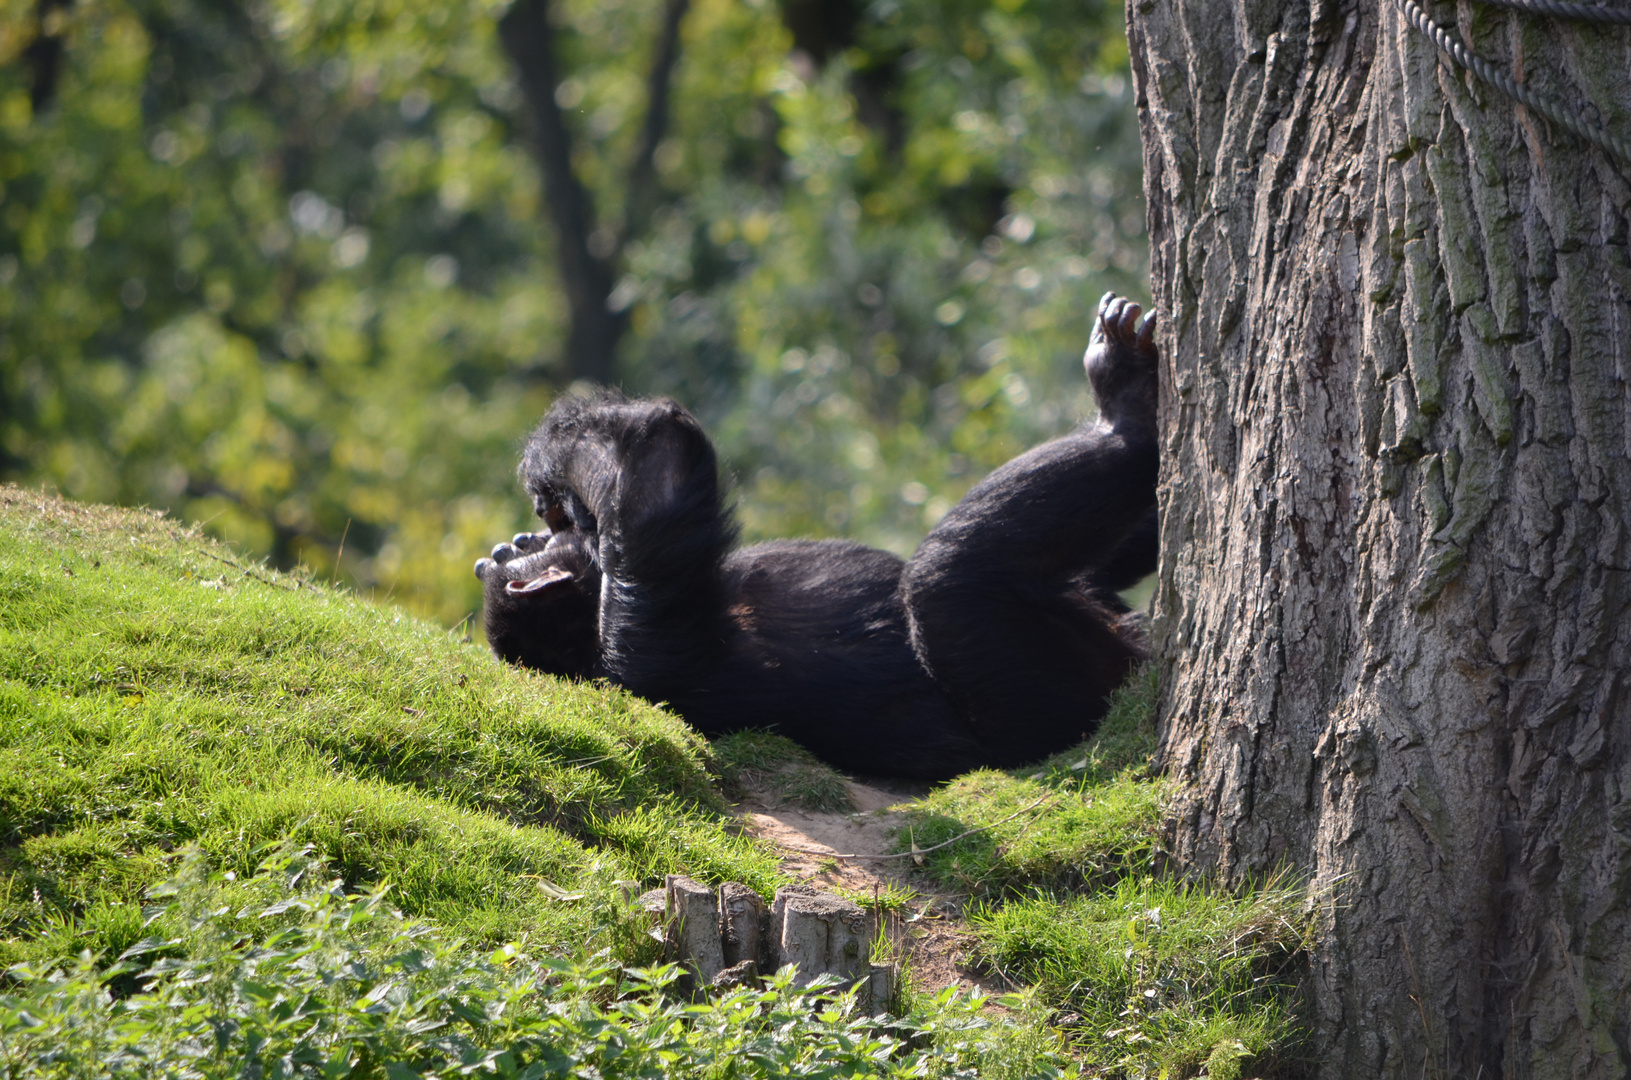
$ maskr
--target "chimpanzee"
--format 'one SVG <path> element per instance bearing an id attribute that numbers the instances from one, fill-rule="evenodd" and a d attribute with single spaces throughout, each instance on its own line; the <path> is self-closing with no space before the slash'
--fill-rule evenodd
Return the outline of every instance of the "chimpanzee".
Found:
<path id="1" fill-rule="evenodd" d="M 942 779 L 980 765 L 1015 767 L 1071 745 L 1096 729 L 1109 694 L 1144 655 L 1142 639 L 1116 594 L 1156 567 L 1156 370 L 1153 317 L 1139 324 L 1140 306 L 1109 293 L 1101 301 L 1084 363 L 1099 405 L 1100 419 L 1017 457 L 975 486 L 933 529 L 910 560 L 846 541 L 781 540 L 735 549 L 736 528 L 722 498 L 714 449 L 694 417 L 672 400 L 629 400 L 613 392 L 559 399 L 527 443 L 519 472 L 548 533 L 519 535 L 478 562 L 489 642 L 501 659 L 560 675 L 606 678 L 648 699 L 667 703 L 707 736 L 758 726 L 777 730 L 840 768 L 870 774 Z"/>

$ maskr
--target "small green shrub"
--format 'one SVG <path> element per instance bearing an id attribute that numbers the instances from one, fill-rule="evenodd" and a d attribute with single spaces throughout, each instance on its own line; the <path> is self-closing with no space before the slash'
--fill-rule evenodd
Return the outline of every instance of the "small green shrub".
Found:
<path id="1" fill-rule="evenodd" d="M 184 858 L 179 875 L 154 891 L 165 902 L 147 912 L 154 933 L 126 949 L 116 965 L 103 971 L 89 951 L 70 963 L 14 966 L 0 998 L 0 1077 L 322 1076 L 400 1080 L 425 1076 L 754 1078 L 798 1075 L 862 1077 L 1060 1076 L 1075 1073 L 1044 1026 L 995 1025 L 981 1013 L 981 999 L 942 993 L 900 1021 L 860 1014 L 852 994 L 836 994 L 830 982 L 796 990 L 784 974 L 760 991 L 740 989 L 694 1004 L 664 994 L 678 968 L 625 968 L 602 956 L 570 960 L 532 954 L 521 944 L 480 952 L 391 910 L 386 887 L 352 895 L 303 854 L 284 854 L 247 882 L 208 871 L 201 853 Z M 109 981 L 135 978 L 134 992 L 109 993 Z"/>

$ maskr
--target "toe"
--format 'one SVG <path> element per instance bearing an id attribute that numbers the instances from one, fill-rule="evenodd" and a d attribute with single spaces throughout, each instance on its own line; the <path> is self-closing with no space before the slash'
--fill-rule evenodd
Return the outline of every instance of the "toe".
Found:
<path id="1" fill-rule="evenodd" d="M 1131 342 L 1135 338 L 1138 320 L 1142 313 L 1141 306 L 1128 300 L 1119 314 L 1118 329 L 1118 336 L 1123 343 Z"/>
<path id="2" fill-rule="evenodd" d="M 1100 322 L 1103 332 L 1107 338 L 1112 338 L 1116 335 L 1117 320 L 1124 302 L 1119 296 L 1101 312 Z"/>

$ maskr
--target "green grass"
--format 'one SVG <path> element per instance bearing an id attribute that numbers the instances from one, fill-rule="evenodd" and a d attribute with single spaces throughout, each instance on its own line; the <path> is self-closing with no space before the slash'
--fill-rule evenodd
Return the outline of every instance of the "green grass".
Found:
<path id="1" fill-rule="evenodd" d="M 394 904 L 474 940 L 498 942 L 526 934 L 581 945 L 598 933 L 589 905 L 558 900 L 541 882 L 577 893 L 624 879 L 650 885 L 670 871 L 772 890 L 779 875 L 772 855 L 728 829 L 703 742 L 677 719 L 622 692 L 561 682 L 510 668 L 436 627 L 300 577 L 239 564 L 228 550 L 152 513 L 75 505 L 14 488 L 0 488 L 0 962 L 50 954 L 71 941 L 117 952 L 140 924 L 135 907 L 146 889 L 169 874 L 176 850 L 194 844 L 222 869 L 252 873 L 262 845 L 288 838 L 315 845 L 351 888 L 389 879 Z"/>
<path id="2" fill-rule="evenodd" d="M 969 915 L 988 965 L 1008 978 L 1035 987 L 1040 997 L 1066 1013 L 1084 1062 L 1113 1071 L 1191 1075 L 1204 1064 L 1210 1077 L 1228 1075 L 1227 1069 L 1249 1061 L 1256 1076 L 1296 1063 L 1296 984 L 1306 921 L 1303 889 L 1270 882 L 1238 897 L 1168 879 L 1128 876 L 1108 891 L 1072 896 L 1042 896 L 972 909 Z"/>
<path id="3" fill-rule="evenodd" d="M 975 829 L 981 830 L 925 856 L 926 871 L 946 885 L 976 897 L 999 897 L 1038 887 L 1066 889 L 1098 885 L 1130 870 L 1147 868 L 1155 852 L 1162 785 L 1149 777 L 1147 763 L 1154 748 L 1154 675 L 1143 670 L 1115 695 L 1110 712 L 1092 740 L 1036 766 L 1011 773 L 987 769 L 965 774 L 912 805 L 910 840 L 920 848 L 929 848 Z"/>
<path id="4" fill-rule="evenodd" d="M 749 730 L 727 735 L 715 740 L 712 747 L 715 760 L 728 789 L 739 795 L 751 790 L 780 802 L 815 811 L 846 811 L 854 809 L 845 777 L 791 740 L 767 731 Z"/>
<path id="5" fill-rule="evenodd" d="M 1306 890 L 1275 881 L 1235 894 L 1165 876 L 1159 837 L 1165 783 L 1150 772 L 1157 686 L 1153 671 L 1144 670 L 1118 692 L 1098 733 L 1085 744 L 1025 770 L 970 772 L 911 806 L 909 841 L 924 849 L 977 830 L 923 857 L 927 875 L 975 900 L 968 913 L 982 963 L 1014 984 L 1028 987 L 1035 1003 L 1051 1008 L 1086 1066 L 1114 1075 L 1233 1077 L 1295 1072 L 1301 1028 L 1296 1017 Z"/>

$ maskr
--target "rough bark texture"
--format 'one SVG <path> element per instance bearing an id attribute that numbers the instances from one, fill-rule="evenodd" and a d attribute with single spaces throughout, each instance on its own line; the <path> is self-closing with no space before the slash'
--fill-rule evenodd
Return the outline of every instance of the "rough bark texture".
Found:
<path id="1" fill-rule="evenodd" d="M 1163 371 L 1163 554 L 1153 638 L 1165 671 L 1163 756 L 1179 782 L 1174 847 L 1185 864 L 1235 883 L 1289 863 L 1326 890 L 1309 974 L 1320 1076 L 1624 1077 L 1631 1068 L 1631 486 L 1631 271 L 1627 251 L 1628 171 L 1454 69 L 1389 5 L 1272 0 L 1133 0 L 1128 20 L 1143 128 Z M 1631 30 L 1583 27 L 1477 5 L 1442 3 L 1427 9 L 1488 60 L 1621 133 L 1631 130 Z"/>

